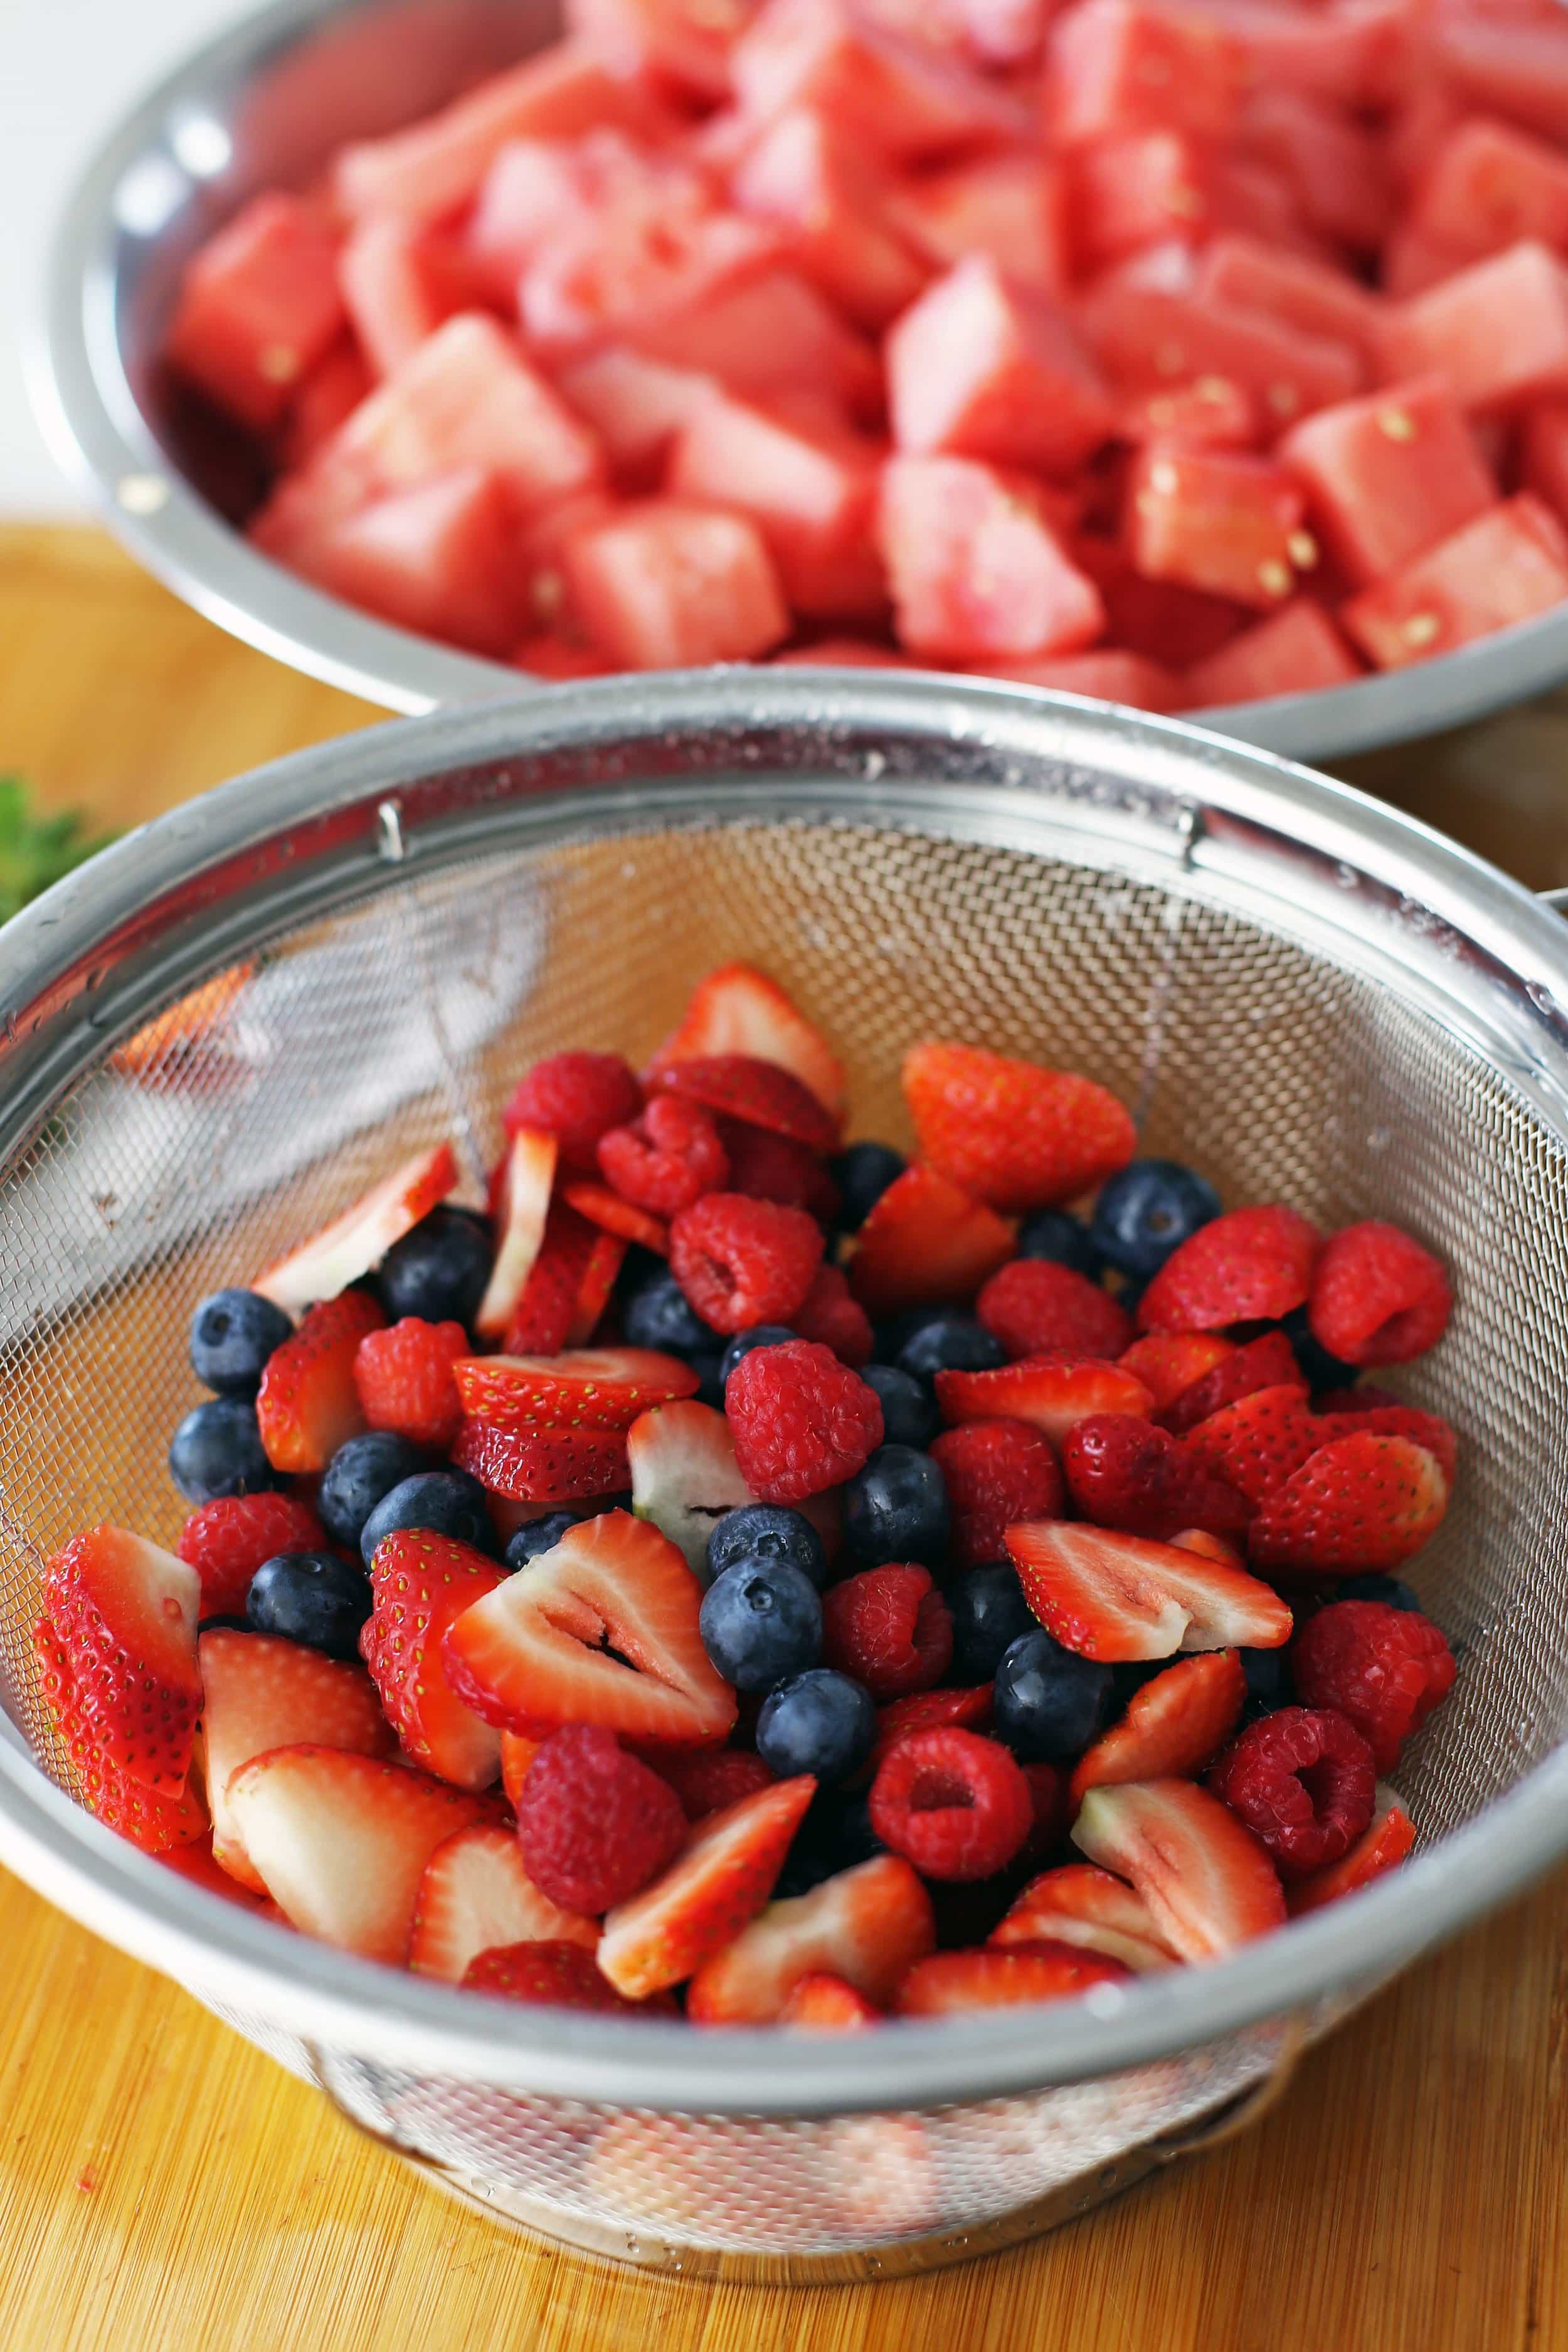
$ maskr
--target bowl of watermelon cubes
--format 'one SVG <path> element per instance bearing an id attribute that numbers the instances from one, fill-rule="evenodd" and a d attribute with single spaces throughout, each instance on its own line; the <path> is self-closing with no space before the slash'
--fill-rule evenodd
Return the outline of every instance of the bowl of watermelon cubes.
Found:
<path id="1" fill-rule="evenodd" d="M 85 178 L 57 247 L 43 409 L 58 447 L 143 557 L 217 620 L 289 659 L 404 711 L 603 674 L 739 662 L 943 669 L 1173 712 L 1310 760 L 1420 735 L 1561 680 L 1568 646 L 1568 22 L 1549 0 L 568 0 L 563 19 L 526 0 L 306 6 L 284 0 L 208 47 L 131 115 Z"/>

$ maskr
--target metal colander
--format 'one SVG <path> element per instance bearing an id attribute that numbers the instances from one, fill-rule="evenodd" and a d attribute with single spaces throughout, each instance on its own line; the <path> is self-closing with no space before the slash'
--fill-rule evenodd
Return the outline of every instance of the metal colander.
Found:
<path id="1" fill-rule="evenodd" d="M 1341 787 L 1189 730 L 996 686 L 794 671 L 622 681 L 377 730 L 281 763 L 158 822 L 59 887 L 0 936 L 0 1627 L 11 1719 L 0 1746 L 0 1853 L 45 1894 L 168 1974 L 449 2186 L 562 2238 L 635 2259 L 817 2275 L 952 2258 L 1082 2209 L 1211 2126 L 1358 1997 L 1568 1847 L 1568 1470 L 1561 1445 L 1568 1320 L 1568 943 L 1554 916 L 1458 848 Z M 34 1684 L 28 1640 L 47 1555 L 78 1527 L 110 1516 L 170 1542 L 184 1515 L 163 1464 L 169 1431 L 196 1397 L 183 1341 L 195 1298 L 266 1264 L 417 1145 L 456 1131 L 477 1186 L 519 1068 L 563 1044 L 646 1052 L 706 967 L 741 955 L 775 972 L 846 1052 L 858 1131 L 906 1139 L 896 1075 L 902 1046 L 935 1032 L 1091 1071 L 1139 1108 L 1144 1148 L 1195 1160 L 1234 1202 L 1286 1197 L 1326 1225 L 1379 1213 L 1410 1225 L 1454 1268 L 1458 1306 L 1450 1334 L 1410 1384 L 1462 1433 L 1457 1505 L 1413 1578 L 1460 1655 L 1459 1682 L 1401 1770 L 1422 1849 L 1405 1872 L 1229 1959 L 1028 2013 L 888 2028 L 851 2042 L 561 2015 L 484 2001 L 315 1946 L 175 1880 L 80 1811 Z"/>

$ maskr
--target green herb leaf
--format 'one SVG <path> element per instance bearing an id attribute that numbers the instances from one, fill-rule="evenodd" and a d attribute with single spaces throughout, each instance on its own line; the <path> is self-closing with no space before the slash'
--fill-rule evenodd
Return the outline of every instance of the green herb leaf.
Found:
<path id="1" fill-rule="evenodd" d="M 29 789 L 19 778 L 0 776 L 0 921 L 7 920 L 25 905 L 106 845 L 111 835 L 94 837 L 87 832 L 82 815 L 75 811 L 43 816 L 35 808 Z"/>

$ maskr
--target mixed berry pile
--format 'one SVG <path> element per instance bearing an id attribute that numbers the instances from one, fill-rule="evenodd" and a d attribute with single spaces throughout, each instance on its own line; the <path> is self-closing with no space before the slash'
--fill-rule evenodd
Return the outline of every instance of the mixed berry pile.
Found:
<path id="1" fill-rule="evenodd" d="M 562 1052 L 529 1069 L 511 1097 L 486 1213 L 457 1206 L 451 1149 L 425 1150 L 282 1262 L 195 1307 L 189 1360 L 210 1395 L 174 1431 L 168 1464 L 191 1509 L 174 1553 L 110 1525 L 80 1534 L 49 1566 L 36 1657 L 86 1803 L 196 1883 L 342 1948 L 513 2000 L 826 2030 L 1073 1995 L 1094 1984 L 1218 1956 L 1390 1868 L 1415 1833 L 1386 1778 L 1456 1674 L 1447 1641 L 1395 1573 L 1442 1524 L 1456 1467 L 1452 1429 L 1361 1375 L 1410 1361 L 1441 1339 L 1451 1302 L 1442 1265 L 1413 1237 L 1374 1220 L 1325 1235 L 1285 1203 L 1226 1209 L 1200 1172 L 1137 1152 L 1128 1111 L 1092 1080 L 953 1042 L 916 1043 L 901 1073 L 919 1156 L 843 1137 L 845 1077 L 828 1044 L 772 980 L 741 964 L 711 973 L 641 1076 L 616 1053 Z"/>

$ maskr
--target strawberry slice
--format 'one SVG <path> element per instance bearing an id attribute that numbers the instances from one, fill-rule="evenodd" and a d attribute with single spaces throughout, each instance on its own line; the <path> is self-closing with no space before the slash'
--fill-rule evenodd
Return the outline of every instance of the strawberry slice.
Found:
<path id="1" fill-rule="evenodd" d="M 542 1743 L 542 1739 L 504 1730 L 500 1735 L 500 1759 L 502 1783 L 506 1798 L 515 1812 L 522 1786 L 534 1756 Z"/>
<path id="2" fill-rule="evenodd" d="M 946 1727 L 982 1731 L 990 1724 L 994 1685 L 988 1684 L 973 1687 L 920 1691 L 894 1699 L 877 1710 L 877 1738 L 860 1776 L 869 1780 L 895 1743 L 917 1731 Z"/>
<path id="3" fill-rule="evenodd" d="M 498 1731 L 455 1696 L 444 1670 L 441 1646 L 447 1629 L 465 1611 L 504 1580 L 505 1572 L 478 1551 L 456 1539 L 426 1530 L 396 1530 L 377 1547 L 369 1570 L 374 1605 L 360 1636 L 360 1647 L 386 1717 L 408 1754 L 437 1777 L 473 1791 L 489 1787 L 501 1769 Z"/>
<path id="4" fill-rule="evenodd" d="M 1109 1091 L 1090 1079 L 964 1045 L 928 1042 L 914 1045 L 903 1057 L 901 1081 L 922 1159 L 977 1200 L 1000 1212 L 1025 1213 L 1062 1202 L 1094 1188 L 1130 1161 L 1136 1148 L 1136 1132 L 1128 1111 Z"/>
<path id="5" fill-rule="evenodd" d="M 205 1693 L 202 1736 L 205 1784 L 212 1822 L 214 1858 L 235 1880 L 259 1895 L 267 1891 L 236 1830 L 227 1799 L 228 1782 L 237 1769 L 270 1749 L 305 1742 L 379 1758 L 396 1748 L 395 1735 L 382 1715 L 374 1689 L 363 1669 L 281 1638 L 216 1628 L 200 1635 L 198 1650 Z"/>
<path id="6" fill-rule="evenodd" d="M 1150 1392 L 1134 1375 L 1103 1360 L 1062 1351 L 1030 1358 L 988 1371 L 940 1370 L 935 1377 L 936 1394 L 944 1420 L 952 1424 L 1000 1417 L 1023 1421 L 1041 1431 L 1058 1450 L 1076 1423 L 1090 1415 L 1112 1413 L 1147 1418 L 1152 1402 Z"/>
<path id="7" fill-rule="evenodd" d="M 412 1157 L 327 1226 L 256 1278 L 250 1287 L 297 1318 L 313 1304 L 333 1299 L 378 1265 L 390 1248 L 451 1192 L 459 1174 L 450 1144 L 443 1142 Z"/>
<path id="8" fill-rule="evenodd" d="M 899 1986 L 894 2006 L 899 2016 L 932 2017 L 1078 1998 L 1096 1985 L 1127 1980 L 1132 1971 L 1108 1955 L 1066 1942 L 1042 1941 L 1000 1948 L 978 1948 L 936 1953 L 916 1963 Z"/>
<path id="9" fill-rule="evenodd" d="M 452 1367 L 464 1412 L 498 1427 L 524 1433 L 543 1428 L 626 1432 L 648 1407 L 694 1394 L 700 1376 L 679 1359 L 649 1349 L 612 1349 L 540 1356 L 462 1357 Z"/>
<path id="10" fill-rule="evenodd" d="M 882 2013 L 846 1979 L 829 1971 L 817 1971 L 800 1979 L 784 2004 L 777 2021 L 782 2025 L 822 2032 L 858 2032 L 879 2022 Z"/>
<path id="11" fill-rule="evenodd" d="M 626 1736 L 696 1746 L 724 1738 L 737 1717 L 736 1696 L 708 1661 L 698 1627 L 702 1589 L 675 1546 L 655 1528 L 618 1509 L 572 1528 L 551 1551 L 540 1555 L 457 1619 L 447 1634 L 442 1654 L 452 1687 L 489 1723 L 535 1735 L 536 1725 L 594 1723 Z"/>
<path id="12" fill-rule="evenodd" d="M 109 1827 L 147 1853 L 156 1855 L 205 1837 L 208 1817 L 188 1774 L 173 1791 L 155 1790 L 115 1768 L 88 1726 L 80 1707 L 69 1659 L 52 1621 L 47 1615 L 34 1627 L 33 1648 L 41 1696 L 53 1713 L 69 1755 L 81 1802 Z"/>
<path id="13" fill-rule="evenodd" d="M 713 1955 L 723 1952 L 766 1903 L 816 1784 L 807 1774 L 774 1784 L 736 1801 L 695 1825 L 683 1849 L 658 1879 L 606 1915 L 596 1959 L 603 1973 L 626 1997 L 639 2000 L 684 1980 Z"/>
<path id="14" fill-rule="evenodd" d="M 464 1989 L 524 2003 L 610 2013 L 634 2013 L 636 2005 L 624 2000 L 605 1980 L 592 1956 L 576 1943 L 531 1940 L 491 1948 L 475 1956 L 461 1979 Z"/>
<path id="15" fill-rule="evenodd" d="M 1154 1417 L 1159 1418 L 1183 1393 L 1237 1351 L 1234 1343 L 1214 1333 L 1184 1332 L 1150 1335 L 1136 1340 L 1117 1360 L 1120 1367 L 1140 1380 L 1151 1394 Z"/>
<path id="16" fill-rule="evenodd" d="M 465 1420 L 449 1454 L 454 1466 L 468 1472 L 491 1491 L 521 1501 L 569 1500 L 621 1491 L 628 1483 L 626 1441 L 618 1432 L 545 1429 L 524 1433 L 500 1428 L 480 1419 Z"/>
<path id="17" fill-rule="evenodd" d="M 1184 1657 L 1135 1691 L 1121 1719 L 1094 1742 L 1079 1761 L 1069 1782 L 1069 1805 L 1075 1814 L 1089 1788 L 1157 1779 L 1196 1776 L 1207 1766 L 1239 1718 L 1247 1693 L 1240 1657 L 1231 1649 Z"/>
<path id="18" fill-rule="evenodd" d="M 641 1245 L 667 1258 L 669 1245 L 668 1223 L 625 1200 L 604 1185 L 587 1181 L 576 1181 L 563 1187 L 562 1199 L 579 1214 L 605 1233 Z"/>
<path id="19" fill-rule="evenodd" d="M 1183 1435 L 1200 1423 L 1252 1392 L 1276 1387 L 1289 1387 L 1304 1401 L 1309 1388 L 1283 1331 L 1268 1331 L 1238 1348 L 1226 1344 L 1226 1355 L 1166 1405 L 1157 1409 L 1155 1417 L 1174 1434 Z M 1164 1336 L 1164 1344 L 1183 1344 L 1188 1339 L 1213 1335 Z M 1154 1345 L 1161 1334 L 1134 1345 Z"/>
<path id="20" fill-rule="evenodd" d="M 824 1881 L 803 1895 L 772 1903 L 733 1938 L 694 1971 L 687 1994 L 687 2015 L 697 2023 L 746 2025 L 775 2021 L 801 1977 L 827 1970 L 842 1978 L 878 2007 L 887 2007 L 908 1970 L 934 1948 L 935 1927 L 931 1897 L 913 1868 L 899 1855 L 880 1854 Z"/>
<path id="21" fill-rule="evenodd" d="M 1135 1318 L 1141 1332 L 1215 1329 L 1242 1321 L 1279 1320 L 1305 1303 L 1322 1239 L 1317 1229 L 1291 1208 L 1277 1205 L 1233 1210 L 1200 1228 L 1175 1250 L 1144 1291 Z"/>
<path id="22" fill-rule="evenodd" d="M 1167 1540 L 1184 1528 L 1204 1528 L 1222 1536 L 1240 1536 L 1250 1518 L 1250 1507 L 1237 1489 L 1184 1450 L 1183 1443 L 1148 1419 L 1135 1414 L 1092 1414 L 1074 1423 L 1062 1446 L 1062 1466 L 1068 1496 L 1079 1515 L 1095 1525 Z"/>
<path id="23" fill-rule="evenodd" d="M 705 1583 L 707 1580 L 706 1551 L 712 1528 L 728 1511 L 755 1500 L 738 1468 L 731 1433 L 724 1413 L 693 1400 L 681 1400 L 653 1408 L 639 1416 L 626 1436 L 635 1514 L 651 1523 L 679 1549 L 689 1568 Z"/>
<path id="24" fill-rule="evenodd" d="M 808 1087 L 780 1065 L 738 1053 L 683 1059 L 657 1074 L 656 1087 L 698 1103 L 711 1112 L 789 1138 L 816 1153 L 826 1154 L 837 1149 L 839 1124 Z"/>
<path id="25" fill-rule="evenodd" d="M 238 1884 L 217 1862 L 213 1853 L 210 1838 L 203 1838 L 190 1843 L 167 1849 L 156 1857 L 177 1876 L 247 1911 L 258 1914 L 264 1909 L 263 1899 Z"/>
<path id="26" fill-rule="evenodd" d="M 295 1334 L 273 1351 L 264 1370 L 257 1401 L 258 1427 L 268 1459 L 279 1472 L 319 1475 L 342 1444 L 366 1428 L 354 1373 L 354 1360 L 362 1339 L 385 1326 L 381 1309 L 365 1292 L 352 1289 L 309 1309 Z"/>
<path id="27" fill-rule="evenodd" d="M 474 1319 L 474 1329 L 479 1338 L 500 1341 L 516 1313 L 543 1242 L 558 1151 L 558 1139 L 552 1134 L 520 1129 L 510 1139 L 493 1205 L 499 1239 L 489 1281 Z"/>
<path id="28" fill-rule="evenodd" d="M 566 1333 L 567 1348 L 579 1348 L 591 1338 L 609 1303 L 628 1248 L 628 1243 L 614 1234 L 596 1228 Z"/>
<path id="29" fill-rule="evenodd" d="M 1284 1923 L 1284 1893 L 1262 1844 L 1218 1801 L 1194 1783 L 1176 1779 L 1090 1790 L 1071 1832 L 1073 1842 L 1094 1862 L 1127 1879 L 1146 1904 L 1163 1940 L 1183 1959 L 1198 1961 L 1215 1958 Z"/>
<path id="30" fill-rule="evenodd" d="M 1178 1443 L 1189 1460 L 1222 1479 L 1256 1506 L 1284 1483 L 1321 1446 L 1327 1434 L 1309 1407 L 1304 1392 L 1294 1385 L 1257 1390 L 1194 1425 Z"/>
<path id="31" fill-rule="evenodd" d="M 1372 1822 L 1361 1837 L 1340 1860 L 1292 1885 L 1286 1894 L 1287 1908 L 1292 1916 L 1314 1910 L 1362 1888 L 1405 1859 L 1415 1844 L 1415 1828 L 1393 1788 L 1379 1783 Z"/>
<path id="32" fill-rule="evenodd" d="M 1167 1656 L 1178 1652 L 1283 1645 L 1292 1633 L 1292 1613 L 1284 1601 L 1258 1579 L 1183 1547 L 1077 1524 L 1040 1521 L 1010 1528 L 1005 1539 L 1032 1611 L 1060 1643 L 1081 1654 L 1110 1663 Z"/>
<path id="33" fill-rule="evenodd" d="M 1333 1575 L 1393 1570 L 1406 1560 L 1434 1535 L 1447 1511 L 1448 1482 L 1434 1454 L 1405 1436 L 1377 1436 L 1363 1428 L 1322 1446 L 1261 1505 L 1248 1532 L 1248 1558 L 1260 1569 L 1296 1575 Z"/>
<path id="34" fill-rule="evenodd" d="M 847 1097 L 844 1067 L 825 1040 L 777 983 L 752 966 L 739 962 L 715 970 L 694 990 L 679 1025 L 654 1056 L 652 1067 L 657 1074 L 687 1060 L 737 1054 L 777 1065 L 801 1080 L 836 1120 L 842 1116 Z"/>
<path id="35" fill-rule="evenodd" d="M 1317 1415 L 1315 1426 L 1323 1444 L 1363 1431 L 1374 1435 L 1405 1437 L 1432 1454 L 1451 1490 L 1458 1467 L 1458 1437 L 1451 1425 L 1438 1414 L 1400 1402 L 1369 1402 Z"/>
<path id="36" fill-rule="evenodd" d="M 851 1291 L 873 1316 L 916 1304 L 969 1303 L 985 1281 L 1014 1254 L 1013 1228 L 933 1169 L 918 1163 L 905 1170 L 879 1197 L 863 1223 L 847 1271 Z"/>
<path id="37" fill-rule="evenodd" d="M 69 1666 L 69 1720 L 80 1724 L 109 1771 L 178 1800 L 191 1764 L 203 1691 L 195 1643 L 202 1590 L 195 1570 L 180 1559 L 123 1528 L 101 1525 L 76 1537 L 50 1564 L 45 1578 L 45 1605 Z"/>
<path id="38" fill-rule="evenodd" d="M 596 1228 L 560 1200 L 550 1202 L 539 1249 L 505 1328 L 505 1347 L 512 1354 L 550 1354 L 565 1346 L 597 1241 L 603 1238 Z"/>
<path id="39" fill-rule="evenodd" d="M 1146 1903 L 1121 1880 L 1088 1864 L 1068 1864 L 1046 1872 L 1027 1885 L 987 1939 L 996 1948 L 1044 1941 L 1079 1946 L 1120 1961 L 1134 1973 L 1149 1973 L 1170 1966 L 1175 1956 L 1163 1939 Z"/>
<path id="40" fill-rule="evenodd" d="M 478 1823 L 449 1835 L 431 1854 L 417 1891 L 407 1960 L 411 1970 L 458 1984 L 478 1954 L 501 1945 L 545 1942 L 575 1945 L 591 1953 L 599 1939 L 597 1923 L 563 1910 L 544 1896 L 527 1876 L 515 1832 L 499 1825 Z"/>

